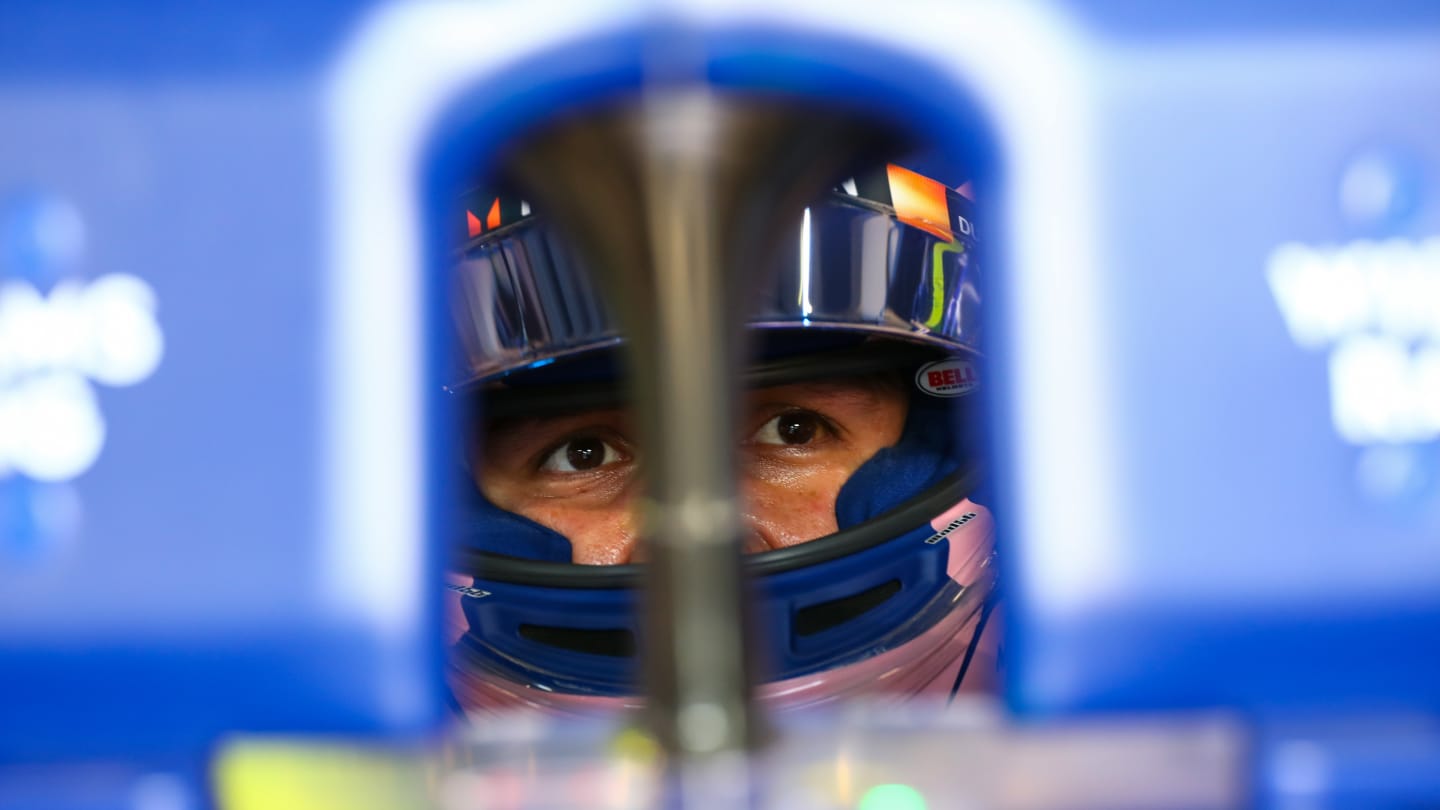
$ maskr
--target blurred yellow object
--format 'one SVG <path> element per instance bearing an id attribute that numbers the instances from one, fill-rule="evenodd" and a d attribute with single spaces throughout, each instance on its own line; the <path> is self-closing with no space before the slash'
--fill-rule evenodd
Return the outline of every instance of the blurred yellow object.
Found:
<path id="1" fill-rule="evenodd" d="M 628 727 L 619 732 L 613 739 L 609 747 L 611 755 L 617 759 L 648 765 L 653 763 L 659 758 L 660 748 L 654 737 L 635 727 Z"/>
<path id="2" fill-rule="evenodd" d="M 428 808 L 435 806 L 427 798 L 427 775 L 420 758 L 328 742 L 245 740 L 225 745 L 214 762 L 213 781 L 217 806 L 222 810 L 349 810 Z"/>

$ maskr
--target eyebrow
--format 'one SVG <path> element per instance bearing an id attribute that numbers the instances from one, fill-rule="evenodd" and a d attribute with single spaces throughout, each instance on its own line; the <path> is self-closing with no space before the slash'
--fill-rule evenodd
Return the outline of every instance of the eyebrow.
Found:
<path id="1" fill-rule="evenodd" d="M 494 418 L 487 422 L 484 432 L 487 446 L 495 447 L 497 438 L 503 440 L 540 430 L 551 432 L 564 432 L 568 427 L 567 423 L 574 422 L 576 427 L 588 420 L 610 421 L 617 419 L 623 424 L 629 421 L 628 407 L 581 408 L 561 413 L 532 416 L 506 416 Z M 848 400 L 869 399 L 885 391 L 904 390 L 903 384 L 898 376 L 890 374 L 868 374 L 840 379 L 799 382 L 753 389 L 746 392 L 747 403 L 758 398 L 762 400 L 769 394 L 780 391 L 791 392 L 797 396 L 839 397 Z"/>
<path id="2" fill-rule="evenodd" d="M 815 357 L 794 357 L 762 363 L 745 371 L 740 381 L 746 390 L 753 391 L 782 386 L 814 382 L 907 390 L 905 383 L 915 366 L 915 347 L 892 347 L 883 351 L 872 350 L 858 356 L 850 351 Z M 491 387 L 477 390 L 470 396 L 482 397 L 488 418 L 495 419 L 544 415 L 564 415 L 582 410 L 615 408 L 626 405 L 629 393 L 618 379 L 513 386 L 501 382 Z M 840 363 L 859 364 L 854 368 L 844 369 Z"/>

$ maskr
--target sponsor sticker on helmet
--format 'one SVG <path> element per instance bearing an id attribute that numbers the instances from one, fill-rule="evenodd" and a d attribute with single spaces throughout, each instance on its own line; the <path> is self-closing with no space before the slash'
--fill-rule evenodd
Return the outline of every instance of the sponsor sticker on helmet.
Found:
<path id="1" fill-rule="evenodd" d="M 926 364 L 918 370 L 915 380 L 916 386 L 927 394 L 939 397 L 957 397 L 969 394 L 979 385 L 979 379 L 975 365 L 970 359 L 952 358 Z"/>
<path id="2" fill-rule="evenodd" d="M 470 598 L 479 599 L 490 596 L 491 592 L 475 587 L 467 586 L 451 583 L 446 583 L 445 588 Z"/>
<path id="3" fill-rule="evenodd" d="M 977 512 L 967 512 L 949 523 L 943 528 L 926 539 L 924 542 L 932 545 L 938 543 L 952 533 L 979 516 Z"/>

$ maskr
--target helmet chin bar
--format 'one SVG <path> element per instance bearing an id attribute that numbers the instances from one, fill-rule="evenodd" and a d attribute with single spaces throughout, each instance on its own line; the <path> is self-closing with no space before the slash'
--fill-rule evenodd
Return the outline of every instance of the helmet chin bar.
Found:
<path id="1" fill-rule="evenodd" d="M 746 555 L 743 561 L 744 570 L 751 576 L 763 576 L 815 565 L 858 552 L 890 540 L 929 522 L 937 515 L 974 494 L 984 478 L 984 468 L 972 461 L 926 490 L 886 513 L 822 538 L 790 547 Z M 485 580 L 551 588 L 602 589 L 633 587 L 641 584 L 646 564 L 593 566 L 505 557 L 473 549 L 459 549 L 452 565 L 454 573 Z"/>
<path id="2" fill-rule="evenodd" d="M 894 142 L 894 136 L 852 116 L 798 104 L 717 95 L 699 85 L 667 84 L 653 89 L 637 103 L 613 105 L 569 117 L 524 138 L 509 157 L 527 194 L 554 216 L 606 290 L 628 342 L 631 393 L 649 462 L 642 538 L 648 552 L 645 680 L 649 724 L 666 751 L 679 761 L 753 747 L 765 736 L 751 707 L 753 645 L 747 642 L 735 462 L 732 457 L 747 297 L 771 247 L 778 245 L 807 203 L 828 188 L 861 155 Z"/>

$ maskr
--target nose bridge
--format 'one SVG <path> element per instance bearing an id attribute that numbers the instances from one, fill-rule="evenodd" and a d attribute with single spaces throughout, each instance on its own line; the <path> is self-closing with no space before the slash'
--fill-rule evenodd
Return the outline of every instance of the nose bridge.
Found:
<path id="1" fill-rule="evenodd" d="M 629 503 L 618 509 L 591 510 L 571 516 L 563 527 L 556 527 L 570 541 L 573 563 L 585 565 L 613 565 L 641 561 L 644 553 L 640 550 L 639 535 L 642 508 L 638 499 L 632 499 Z"/>
<path id="2" fill-rule="evenodd" d="M 769 516 L 773 511 L 757 501 L 755 487 L 748 477 L 742 476 L 737 488 L 740 496 L 741 538 L 743 553 L 752 553 L 780 547 L 781 535 L 779 528 Z"/>
<path id="3" fill-rule="evenodd" d="M 742 552 L 748 554 L 779 548 L 780 533 L 774 525 L 761 516 L 762 510 L 756 508 L 747 497 L 746 486 L 743 480 L 738 487 L 742 496 L 741 523 Z M 648 561 L 645 545 L 639 541 L 640 528 L 642 517 L 642 505 L 637 501 L 628 509 L 626 532 L 613 549 L 614 558 L 604 560 L 613 564 L 642 563 Z M 578 544 L 576 562 L 581 562 Z"/>

